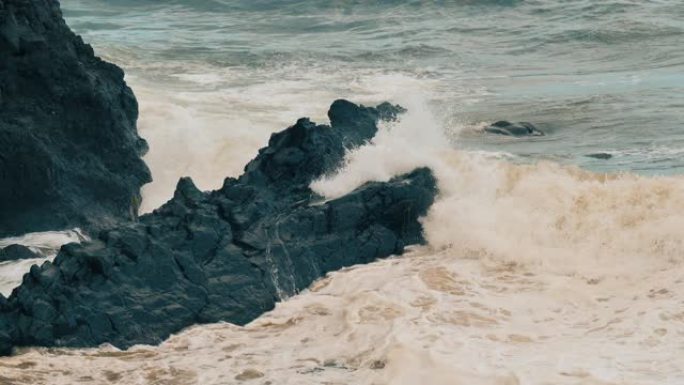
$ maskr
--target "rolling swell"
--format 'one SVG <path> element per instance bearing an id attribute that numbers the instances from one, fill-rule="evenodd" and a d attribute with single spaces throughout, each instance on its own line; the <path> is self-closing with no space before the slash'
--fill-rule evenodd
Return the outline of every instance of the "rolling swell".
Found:
<path id="1" fill-rule="evenodd" d="M 273 126 L 283 127 L 304 114 L 325 110 L 327 101 L 344 96 L 369 104 L 390 99 L 410 108 L 398 124 L 382 124 L 372 143 L 346 155 L 342 171 L 313 182 L 312 190 L 333 201 L 369 181 L 386 181 L 424 166 L 432 168 L 441 192 L 422 224 L 428 244 L 396 258 L 335 272 L 246 325 L 214 324 L 187 329 L 158 346 L 138 346 L 124 352 L 106 346 L 95 349 L 20 349 L 17 356 L 2 358 L 2 375 L 19 384 L 112 383 L 225 384 L 245 381 L 297 385 L 304 383 L 407 384 L 588 384 L 650 385 L 682 382 L 682 225 L 679 213 L 684 208 L 681 176 L 656 176 L 682 173 L 681 52 L 681 6 L 680 2 L 593 1 L 528 1 L 499 6 L 494 2 L 462 2 L 409 4 L 346 2 L 343 8 L 320 2 L 292 2 L 297 7 L 264 7 L 254 2 L 212 3 L 212 12 L 201 12 L 206 3 L 177 2 L 170 7 L 144 2 L 113 8 L 109 2 L 63 0 L 69 22 L 111 60 L 123 65 L 141 103 L 141 130 L 153 146 L 147 158 L 157 181 L 145 191 L 148 211 L 170 195 L 180 175 L 191 175 L 200 189 L 219 189 L 225 175 L 239 176 L 247 155 L 264 145 Z M 484 134 L 482 128 L 497 120 L 530 121 L 548 133 L 543 139 L 502 137 Z M 273 245 L 288 241 L 282 226 L 275 225 Z M 587 154 L 611 154 L 611 159 L 589 158 Z M 425 100 L 425 106 L 415 106 L 412 99 Z"/>
<path id="2" fill-rule="evenodd" d="M 142 107 L 141 130 L 152 143 L 157 139 L 163 148 L 185 139 L 183 128 L 161 133 L 160 126 L 173 127 L 179 116 L 164 120 L 179 110 L 188 111 L 188 121 L 204 121 L 191 129 L 218 142 L 250 141 L 254 151 L 265 141 L 273 123 L 284 125 L 310 110 L 324 110 L 326 106 L 318 101 L 347 97 L 369 104 L 388 99 L 406 105 L 405 95 L 419 93 L 455 132 L 460 126 L 500 120 L 523 121 L 555 127 L 559 135 L 550 135 L 542 142 L 515 141 L 502 144 L 498 139 L 457 137 L 460 147 L 492 151 L 499 149 L 527 158 L 554 159 L 599 171 L 637 171 L 644 174 L 675 173 L 682 169 L 682 162 L 653 163 L 648 159 L 634 157 L 611 162 L 587 162 L 583 155 L 626 148 L 665 147 L 672 151 L 684 145 L 680 128 L 684 123 L 676 103 L 684 59 L 680 47 L 683 11 L 677 2 L 587 1 L 559 2 L 551 1 L 497 2 L 331 3 L 303 1 L 268 4 L 264 2 L 175 2 L 167 8 L 151 2 L 128 4 L 97 3 L 69 0 L 63 3 L 70 25 L 94 42 L 105 56 L 126 66 L 129 80 L 135 87 Z M 192 174 L 202 188 L 217 188 L 224 174 L 212 171 L 207 174 L 189 161 L 162 169 L 166 156 L 150 153 L 147 158 L 158 183 L 147 188 L 148 211 L 170 194 L 180 173 L 169 170 L 178 168 Z M 259 135 L 218 135 L 216 127 L 225 127 L 224 120 L 236 131 L 249 126 Z M 225 158 L 213 153 L 206 162 L 228 168 Z M 652 133 L 649 144 L 642 140 L 644 133 Z M 113 24 L 94 28 L 93 21 Z M 204 154 L 181 147 L 201 159 Z M 227 101 L 236 107 L 228 111 L 223 107 Z M 242 165 L 247 159 L 234 160 L 234 165 Z"/>

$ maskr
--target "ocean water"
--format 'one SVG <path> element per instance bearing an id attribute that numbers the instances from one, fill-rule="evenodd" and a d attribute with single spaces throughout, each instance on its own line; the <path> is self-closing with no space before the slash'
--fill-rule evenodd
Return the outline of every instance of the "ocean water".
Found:
<path id="1" fill-rule="evenodd" d="M 91 350 L 24 349 L 15 357 L 0 359 L 0 380 L 15 384 L 249 384 L 622 385 L 684 385 L 684 102 L 684 4 L 678 1 L 578 0 L 387 1 L 141 0 L 62 0 L 66 21 L 105 58 L 123 67 L 141 105 L 139 128 L 152 147 L 146 158 L 156 181 L 144 188 L 144 210 L 150 211 L 170 197 L 178 177 L 189 175 L 204 189 L 217 188 L 226 176 L 237 176 L 270 135 L 305 115 L 325 123 L 327 106 L 338 97 L 371 105 L 387 100 L 404 105 L 409 111 L 397 124 L 385 125 L 371 143 L 348 154 L 346 167 L 311 186 L 325 197 L 340 196 L 367 180 L 384 180 L 418 166 L 430 165 L 439 179 L 440 196 L 423 221 L 427 244 L 399 257 L 334 273 L 245 327 L 223 324 L 192 327 L 158 347 L 140 346 L 123 353 L 106 346 Z M 544 137 L 512 138 L 483 133 L 484 125 L 499 120 L 531 121 L 547 133 Z M 0 289 L 9 292 L 26 266 L 0 265 Z M 613 155 L 607 161 L 586 156 L 598 152 Z"/>

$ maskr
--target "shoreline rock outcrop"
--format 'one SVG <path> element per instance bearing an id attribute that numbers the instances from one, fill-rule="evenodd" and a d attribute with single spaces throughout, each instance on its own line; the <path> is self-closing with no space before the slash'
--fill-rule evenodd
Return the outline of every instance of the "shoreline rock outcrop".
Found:
<path id="1" fill-rule="evenodd" d="M 299 292 L 327 273 L 348 266 L 402 253 L 407 245 L 424 243 L 419 218 L 426 214 L 437 193 L 436 181 L 429 169 L 421 168 L 386 182 L 368 182 L 341 198 L 326 201 L 309 189 L 311 182 L 340 168 L 347 149 L 364 144 L 376 134 L 378 119 L 395 119 L 401 108 L 385 103 L 375 108 L 368 108 L 340 100 L 333 103 L 328 114 L 332 125 L 317 125 L 305 118 L 283 131 L 273 134 L 269 142 L 245 168 L 244 174 L 236 179 L 227 177 L 221 189 L 208 192 L 199 191 L 188 177 L 180 180 L 173 198 L 157 210 L 132 222 L 101 231 L 92 241 L 64 246 L 54 261 L 33 267 L 8 299 L 0 298 L 0 354 L 10 354 L 15 346 L 93 347 L 106 342 L 123 349 L 138 344 L 155 344 L 186 327 L 197 324 L 225 321 L 241 325 L 274 308 L 276 302 Z"/>
<path id="2" fill-rule="evenodd" d="M 80 227 L 91 232 L 114 225 L 117 221 L 135 219 L 141 199 L 140 187 L 151 180 L 150 172 L 141 157 L 147 149 L 146 142 L 138 136 L 136 128 L 138 113 L 137 101 L 126 83 L 121 69 L 96 57 L 91 47 L 69 29 L 62 17 L 58 0 L 0 0 L 0 214 L 0 237 L 33 232 Z"/>

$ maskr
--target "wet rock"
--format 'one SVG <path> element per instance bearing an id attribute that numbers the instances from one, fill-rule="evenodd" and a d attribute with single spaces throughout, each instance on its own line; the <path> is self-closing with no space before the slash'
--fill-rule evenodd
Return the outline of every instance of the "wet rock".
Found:
<path id="1" fill-rule="evenodd" d="M 58 2 L 51 0 L 1 0 L 0 5 L 0 214 L 0 237 L 31 232 L 79 227 L 90 230 L 108 227 L 119 220 L 135 218 L 140 200 L 140 187 L 151 180 L 149 170 L 140 158 L 148 147 L 136 132 L 138 108 L 134 95 L 124 81 L 124 74 L 121 69 L 96 57 L 91 47 L 69 30 L 62 17 Z"/>
<path id="2" fill-rule="evenodd" d="M 317 125 L 305 118 L 271 137 L 268 144 L 245 168 L 244 174 L 236 179 L 229 177 L 218 191 L 201 192 L 188 177 L 180 180 L 173 198 L 157 210 L 132 222 L 101 231 L 89 242 L 65 245 L 52 263 L 35 266 L 7 300 L 0 313 L 0 347 L 6 355 L 10 346 L 96 346 L 107 342 L 124 349 L 135 344 L 157 344 L 172 334 L 192 324 L 226 321 L 241 325 L 274 308 L 276 302 L 299 292 L 330 271 L 404 252 L 405 246 L 424 242 L 418 218 L 426 213 L 436 194 L 436 182 L 430 170 L 422 168 L 384 183 L 368 183 L 338 199 L 325 201 L 309 189 L 310 182 L 341 167 L 347 147 L 361 145 L 375 135 L 377 119 L 392 119 L 401 109 L 384 103 L 382 108 L 369 108 L 338 100 L 330 108 L 331 125 Z"/>
<path id="3" fill-rule="evenodd" d="M 527 122 L 523 122 L 513 123 L 506 121 L 498 121 L 489 126 L 484 129 L 484 131 L 489 133 L 503 135 L 520 137 L 523 136 L 543 136 L 546 134 L 532 124 Z"/>
<path id="4" fill-rule="evenodd" d="M 612 154 L 606 153 L 595 153 L 586 155 L 584 156 L 597 159 L 606 160 L 610 159 L 614 156 Z"/>
<path id="5" fill-rule="evenodd" d="M 7 355 L 11 354 L 12 350 L 12 341 L 9 334 L 6 332 L 0 329 L 0 355 Z M 1 298 L 3 296 L 1 295 L 0 295 Z"/>
<path id="6" fill-rule="evenodd" d="M 14 244 L 6 247 L 0 250 L 0 262 L 14 261 L 28 259 L 40 258 L 40 256 L 32 251 L 27 247 L 22 245 Z"/>

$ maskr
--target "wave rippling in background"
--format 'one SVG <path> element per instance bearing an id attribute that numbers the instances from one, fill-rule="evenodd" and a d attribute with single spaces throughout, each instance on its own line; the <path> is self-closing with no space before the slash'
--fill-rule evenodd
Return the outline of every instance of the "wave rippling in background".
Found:
<path id="1" fill-rule="evenodd" d="M 684 116 L 682 112 L 684 8 L 678 1 L 472 1 L 442 2 L 290 1 L 275 6 L 265 1 L 144 1 L 62 0 L 66 21 L 107 59 L 123 67 L 141 105 L 140 132 L 151 143 L 147 160 L 156 181 L 144 188 L 144 211 L 150 211 L 170 197 L 179 176 L 191 176 L 202 189 L 217 188 L 226 176 L 236 176 L 272 133 L 307 115 L 322 123 L 328 104 L 339 97 L 373 105 L 386 100 L 404 105 L 409 111 L 398 123 L 385 125 L 371 143 L 348 154 L 345 168 L 311 185 L 313 190 L 329 199 L 340 196 L 369 180 L 385 180 L 419 166 L 430 166 L 439 180 L 440 195 L 423 222 L 427 244 L 399 257 L 334 273 L 245 327 L 223 324 L 192 327 L 157 347 L 140 346 L 123 353 L 111 347 L 84 350 L 30 349 L 0 361 L 0 379 L 15 384 L 111 383 L 130 384 L 220 384 L 252 381 L 261 384 L 530 384 L 635 385 L 684 383 L 684 181 Z M 503 120 L 535 122 L 547 136 L 522 139 L 483 134 L 483 123 Z M 29 262 L 0 264 L 0 282 L 3 293 L 18 283 Z M 49 238 L 23 238 L 20 243 L 42 248 L 47 259 L 58 245 Z M 83 239 L 79 233 L 59 233 L 63 242 Z M 585 156 L 598 152 L 612 155 L 608 160 Z"/>

